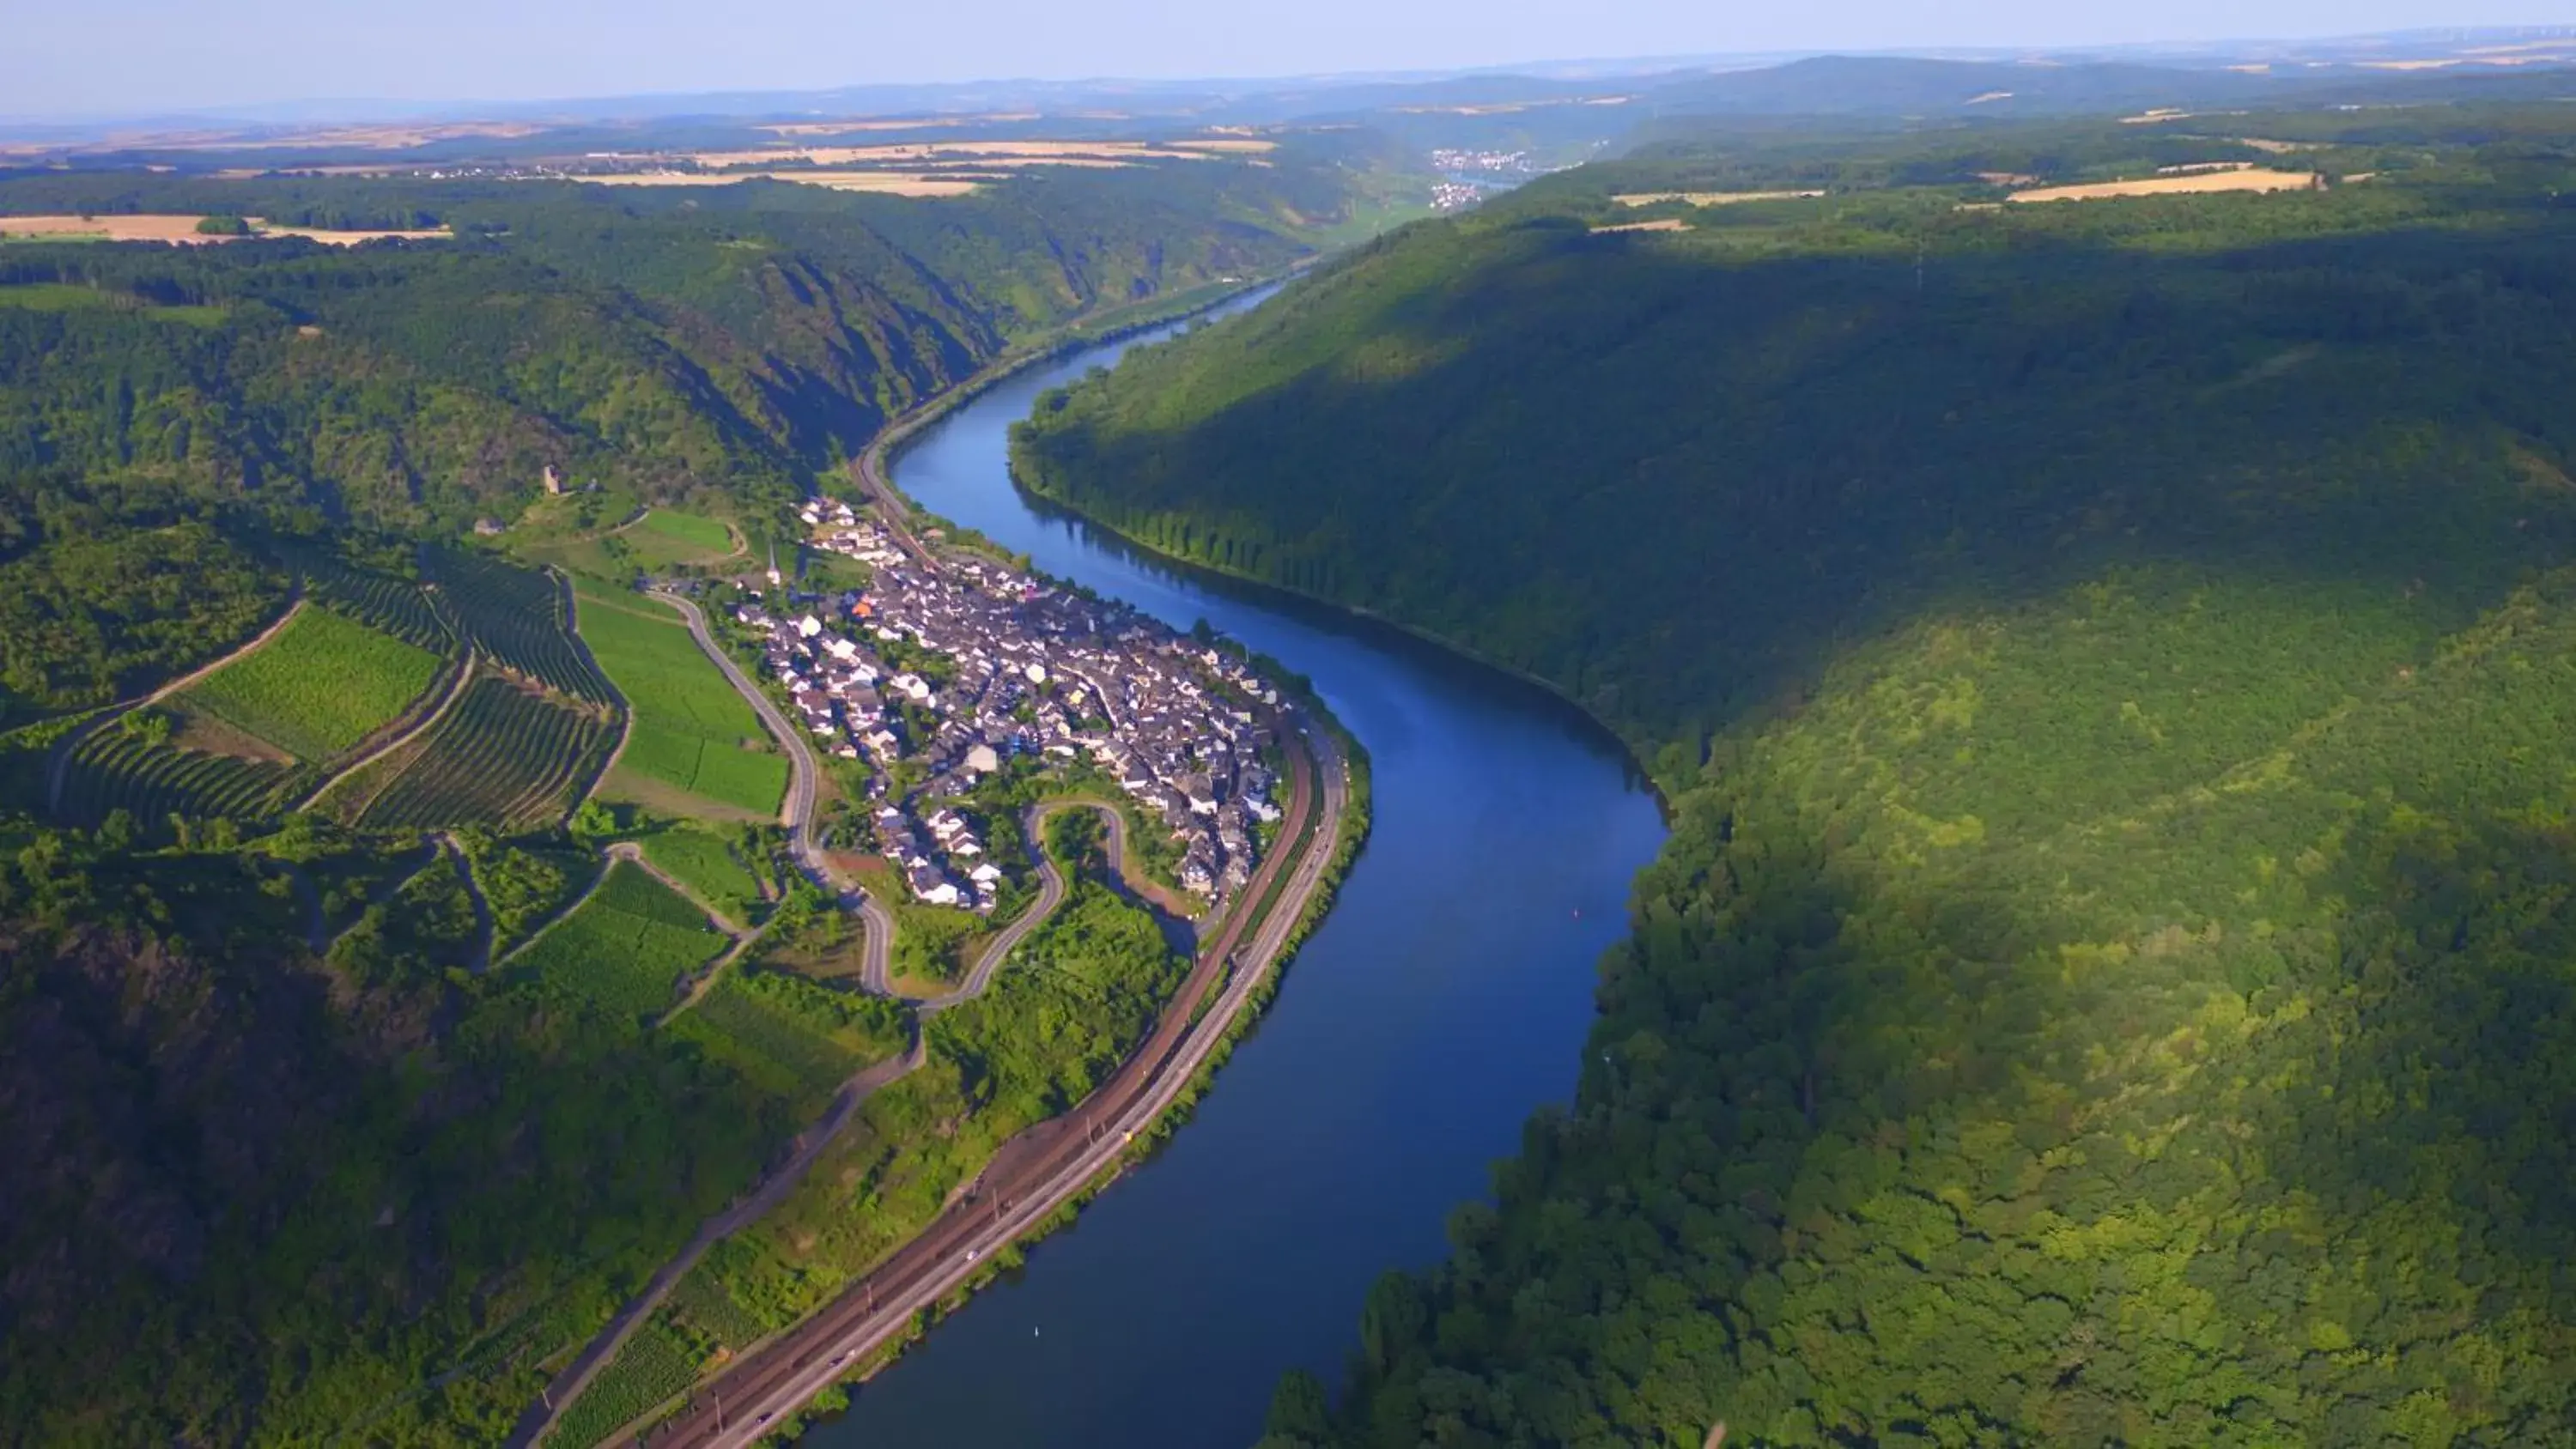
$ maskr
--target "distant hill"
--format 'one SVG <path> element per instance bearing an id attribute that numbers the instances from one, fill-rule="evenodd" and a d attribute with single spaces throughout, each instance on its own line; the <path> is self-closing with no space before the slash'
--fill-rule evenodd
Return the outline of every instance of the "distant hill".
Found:
<path id="1" fill-rule="evenodd" d="M 1010 186 L 937 204 L 763 184 L 675 193 L 537 183 L 194 179 L 116 171 L 0 176 L 0 231 L 12 215 L 252 213 L 319 228 L 448 228 L 453 239 L 338 249 L 295 240 L 196 247 L 14 242 L 0 253 L 0 613 L 0 722 L 104 700 L 240 639 L 247 614 L 220 574 L 240 579 L 239 539 L 346 519 L 452 537 L 483 517 L 514 518 L 546 472 L 653 501 L 712 492 L 754 511 L 776 509 L 906 406 L 966 376 L 1009 345 L 1071 319 L 1287 264 L 1355 205 L 1340 171 L 1285 158 L 1268 168 L 1205 161 Z M 122 587 L 118 558 L 175 582 L 156 602 Z"/>
<path id="2" fill-rule="evenodd" d="M 2011 205 L 1978 138 L 1835 142 L 1813 198 L 1671 197 L 1723 176 L 1818 166 L 1815 138 L 1725 139 L 1550 179 L 1483 215 L 1413 227 L 1235 317 L 1041 400 L 1014 448 L 1029 487 L 1157 550 L 1370 610 L 1544 679 L 1625 734 L 1668 794 L 1672 840 L 1636 885 L 1630 939 L 1607 955 L 1574 1103 L 1534 1118 L 1495 1195 L 1452 1215 L 1450 1261 L 1370 1293 L 1342 1401 L 1302 1374 L 1282 1383 L 1264 1449 L 1452 1444 L 2547 1444 L 2576 1436 L 2576 1222 L 2561 1186 L 2576 1172 L 2576 893 L 2576 437 L 2558 400 L 2576 379 L 2576 133 L 2558 107 L 2519 113 L 2266 116 L 2308 145 L 2259 154 L 2349 181 L 2289 192 Z M 2083 126 L 1996 140 L 2022 163 L 2155 176 L 2154 141 Z M 1952 70 L 1922 70 L 1915 99 L 1957 95 Z"/>
<path id="3" fill-rule="evenodd" d="M 1825 56 L 1768 69 L 1728 73 L 1662 87 L 1652 96 L 1656 111 L 1669 115 L 1951 116 L 2054 115 L 2264 103 L 2308 83 L 2221 69 L 2105 62 L 2076 63 L 1942 60 L 1898 57 Z"/>

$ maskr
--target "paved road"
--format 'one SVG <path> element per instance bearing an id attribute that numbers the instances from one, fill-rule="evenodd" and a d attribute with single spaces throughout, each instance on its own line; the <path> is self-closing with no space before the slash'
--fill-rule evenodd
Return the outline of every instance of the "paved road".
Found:
<path id="1" fill-rule="evenodd" d="M 1284 841 L 1297 841 L 1310 820 L 1315 829 L 1302 850 L 1273 855 L 1241 898 L 1247 908 L 1233 913 L 1146 1045 L 1107 1084 L 1070 1115 L 1029 1129 L 1004 1147 L 982 1176 L 982 1196 L 955 1206 L 832 1305 L 710 1383 L 693 1406 L 653 1436 L 655 1448 L 730 1449 L 755 1443 L 775 1422 L 847 1374 L 849 1364 L 908 1329 L 913 1314 L 952 1293 L 994 1252 L 1030 1230 L 1120 1161 L 1134 1135 L 1147 1129 L 1183 1092 L 1265 980 L 1336 852 L 1347 789 L 1347 770 L 1333 746 L 1300 722 L 1291 756 L 1298 786 Z M 1275 907 L 1256 922 L 1251 908 L 1293 859 Z M 1222 981 L 1214 1008 L 1200 1016 L 1199 1002 Z"/>
<path id="2" fill-rule="evenodd" d="M 876 994 L 890 996 L 890 952 L 895 926 L 889 910 L 869 892 L 841 887 L 813 836 L 812 819 L 818 795 L 819 768 L 805 737 L 739 668 L 711 635 L 704 615 L 694 601 L 676 593 L 657 590 L 652 595 L 679 610 L 702 651 L 711 658 L 787 752 L 792 776 L 779 819 L 788 831 L 790 850 L 800 869 L 820 889 L 860 915 L 865 925 L 861 977 L 864 988 Z"/>
<path id="3" fill-rule="evenodd" d="M 885 458 L 910 434 L 942 414 L 942 409 L 923 410 L 883 431 L 851 466 L 863 490 L 878 503 L 881 521 L 925 568 L 935 573 L 939 566 L 929 551 L 911 535 L 906 521 L 910 514 L 909 504 L 892 486 L 885 472 Z"/>

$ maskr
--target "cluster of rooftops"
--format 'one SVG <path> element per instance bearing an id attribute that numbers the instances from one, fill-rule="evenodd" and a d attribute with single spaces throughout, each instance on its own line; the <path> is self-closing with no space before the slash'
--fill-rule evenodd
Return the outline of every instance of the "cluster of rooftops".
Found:
<path id="1" fill-rule="evenodd" d="M 1275 690 L 1241 661 L 1124 606 L 1057 588 L 1017 569 L 957 548 L 921 555 L 845 503 L 820 502 L 805 510 L 815 547 L 861 559 L 872 568 L 867 588 L 828 594 L 779 592 L 738 608 L 737 620 L 764 632 L 766 667 L 785 687 L 804 723 L 828 752 L 873 766 L 870 828 L 877 846 L 921 902 L 990 911 L 1005 874 L 989 859 L 968 796 L 982 779 L 1020 757 L 1093 762 L 1179 845 L 1178 881 L 1202 897 L 1220 900 L 1249 881 L 1259 850 L 1255 823 L 1279 818 L 1264 750 L 1274 743 Z"/>

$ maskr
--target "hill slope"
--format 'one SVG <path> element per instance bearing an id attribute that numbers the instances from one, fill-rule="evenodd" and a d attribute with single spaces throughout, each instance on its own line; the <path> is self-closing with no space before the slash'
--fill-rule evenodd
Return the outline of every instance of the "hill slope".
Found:
<path id="1" fill-rule="evenodd" d="M 12 245 L 0 265 L 0 720 L 94 704 L 239 642 L 274 605 L 278 580 L 253 536 L 350 521 L 451 536 L 482 517 L 514 518 L 547 473 L 655 501 L 713 492 L 750 517 L 796 496 L 817 470 L 859 450 L 887 418 L 981 366 L 1007 346 L 1073 318 L 1288 263 L 1351 204 L 1331 168 L 1285 154 L 1263 170 L 1228 161 L 1020 183 L 937 203 L 762 184 L 671 193 L 549 184 L 232 181 L 77 172 L 0 176 L 0 213 L 264 211 L 300 225 L 450 226 L 456 239 L 340 250 L 292 240 L 197 248 L 100 244 Z"/>
<path id="2" fill-rule="evenodd" d="M 2559 395 L 2576 375 L 2576 235 L 2534 173 L 2570 174 L 2563 150 L 2506 183 L 2501 153 L 2378 190 L 1978 211 L 1937 190 L 1688 212 L 1692 232 L 1597 234 L 1581 176 L 1495 216 L 1416 227 L 1278 298 L 1044 402 L 1016 446 L 1027 483 L 1153 546 L 1381 612 L 1548 679 L 1623 730 L 1672 797 L 1673 842 L 1638 884 L 1631 940 L 1608 956 L 1577 1103 L 1535 1120 L 1491 1207 L 1461 1209 L 1447 1267 L 1373 1292 L 1345 1400 L 1292 1378 L 1273 1412 L 1275 1446 L 1572 1443 L 1734 1444 L 2555 1442 L 2576 1431 L 2571 1123 L 2576 770 L 2576 498 Z"/>
<path id="3" fill-rule="evenodd" d="M 509 949 L 565 910 L 602 869 L 594 840 L 556 826 L 611 747 L 615 692 L 563 627 L 561 582 L 452 544 L 476 520 L 518 518 L 550 470 L 580 490 L 559 507 L 702 497 L 744 533 L 774 519 L 889 416 L 1012 345 L 1076 317 L 1278 265 L 1347 213 L 1348 191 L 1329 166 L 1214 164 L 1000 185 L 960 203 L 847 197 L 800 187 L 703 188 L 687 196 L 538 184 L 253 181 L 74 172 L 0 179 L 0 213 L 259 210 L 282 221 L 344 227 L 447 225 L 455 237 L 334 251 L 299 240 L 194 249 L 109 244 L 13 244 L 0 256 L 0 1442 L 497 1444 L 567 1355 L 807 1125 L 869 1036 L 818 1059 L 820 1082 L 763 1057 L 768 1018 L 647 1028 L 673 1002 L 674 978 L 726 944 L 692 920 L 639 957 L 581 949 L 582 930 L 513 961 Z M 282 812 L 322 782 L 288 753 L 333 761 L 410 704 L 439 660 L 476 658 L 453 707 L 325 804 L 357 825 Z M 299 587 L 303 611 L 260 651 L 77 742 L 56 827 L 45 808 L 50 754 L 86 712 L 221 657 L 284 615 Z M 900 1045 L 893 1013 L 804 982 L 805 1005 L 870 1028 L 885 1049 Z M 790 873 L 767 921 L 790 931 L 822 904 Z M 765 845 L 746 839 L 739 880 L 774 869 Z"/>

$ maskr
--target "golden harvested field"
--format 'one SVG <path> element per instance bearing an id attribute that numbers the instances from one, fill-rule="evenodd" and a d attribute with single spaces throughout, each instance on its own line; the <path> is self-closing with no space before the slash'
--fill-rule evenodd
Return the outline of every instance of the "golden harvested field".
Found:
<path id="1" fill-rule="evenodd" d="M 787 147 L 687 153 L 678 158 L 709 168 L 764 166 L 799 160 L 818 166 L 884 165 L 914 167 L 960 164 L 983 166 L 1047 164 L 1116 165 L 1151 159 L 1208 160 L 1208 152 L 1126 141 L 974 140 L 831 147 Z"/>
<path id="2" fill-rule="evenodd" d="M 2008 200 L 2018 203 L 2241 191 L 2268 192 L 2313 189 L 2320 179 L 2313 173 L 2249 168 L 2236 170 L 2163 176 L 2134 180 L 2038 188 L 2012 193 Z"/>
<path id="3" fill-rule="evenodd" d="M 1473 116 L 1512 114 L 1534 109 L 1562 106 L 1614 106 L 1628 104 L 1634 98 L 1626 95 L 1540 99 L 1527 101 L 1447 106 L 1427 105 L 1397 107 L 1392 109 L 1401 114 L 1439 114 Z"/>
<path id="4" fill-rule="evenodd" d="M 828 136 L 861 133 L 937 128 L 989 123 L 1020 123 L 1039 119 L 1038 113 L 987 113 L 975 115 L 861 119 L 821 122 L 764 124 L 753 128 L 784 137 Z"/>
<path id="5" fill-rule="evenodd" d="M 891 172 L 839 172 L 815 170 L 793 170 L 773 172 L 693 173 L 633 173 L 573 177 L 569 179 L 590 184 L 621 186 L 720 186 L 765 179 L 845 191 L 878 193 L 912 197 L 947 197 L 968 194 L 989 178 L 965 176 L 929 176 Z"/>
<path id="6" fill-rule="evenodd" d="M 0 236 L 23 237 L 77 237 L 127 241 L 158 241 L 185 244 L 216 242 L 230 239 L 196 234 L 194 228 L 201 218 L 194 216 L 139 215 L 82 217 L 80 216 L 0 216 Z"/>
<path id="7" fill-rule="evenodd" d="M 1671 201 L 1682 201 L 1694 206 L 1713 206 L 1779 200 L 1816 198 L 1827 194 L 1821 190 L 1773 190 L 1744 192 L 1663 192 L 1616 194 L 1611 199 L 1620 205 L 1635 207 Z"/>
<path id="8" fill-rule="evenodd" d="M 1595 234 L 1626 232 L 1657 232 L 1684 231 L 1692 229 L 1689 223 L 1679 218 L 1665 218 L 1655 220 L 1627 223 L 1593 226 L 1590 230 Z"/>
<path id="9" fill-rule="evenodd" d="M 413 240 L 446 239 L 448 231 L 324 231 L 307 228 L 272 226 L 257 218 L 249 218 L 256 235 L 250 238 L 200 234 L 194 229 L 203 217 L 196 215 L 99 215 L 92 217 L 66 216 L 0 216 L 0 236 L 86 238 L 116 241 L 149 241 L 183 245 L 223 243 L 240 240 L 295 236 L 333 245 L 353 245 L 366 241 L 391 237 Z"/>

